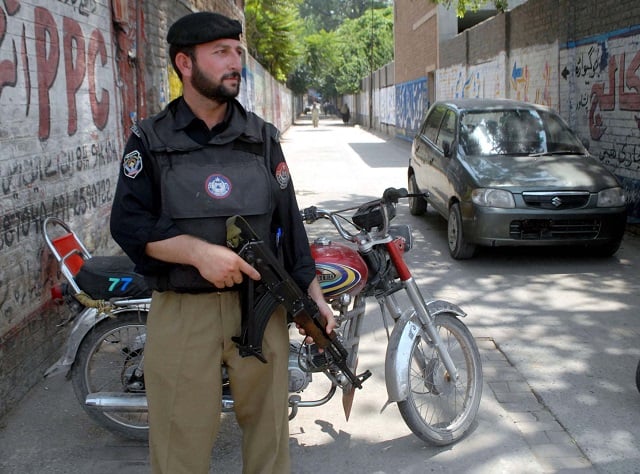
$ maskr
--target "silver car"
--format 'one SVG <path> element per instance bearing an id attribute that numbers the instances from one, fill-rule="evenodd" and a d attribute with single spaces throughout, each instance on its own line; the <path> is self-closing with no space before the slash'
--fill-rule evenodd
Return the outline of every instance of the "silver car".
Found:
<path id="1" fill-rule="evenodd" d="M 547 246 L 568 245 L 588 249 L 591 255 L 611 256 L 619 249 L 626 225 L 626 204 L 623 190 L 616 178 L 594 158 L 557 113 L 547 107 L 504 99 L 466 99 L 436 102 L 430 108 L 413 143 L 408 172 L 408 186 L 412 194 L 425 193 L 425 198 L 418 196 L 410 198 L 410 210 L 413 215 L 424 215 L 429 204 L 448 221 L 447 239 L 451 256 L 456 259 L 472 258 L 478 246 Z"/>

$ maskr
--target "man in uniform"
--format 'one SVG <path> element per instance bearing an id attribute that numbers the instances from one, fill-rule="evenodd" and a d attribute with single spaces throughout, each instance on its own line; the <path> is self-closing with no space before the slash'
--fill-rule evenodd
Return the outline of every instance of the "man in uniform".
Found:
<path id="1" fill-rule="evenodd" d="M 241 214 L 281 258 L 296 283 L 314 299 L 327 323 L 327 334 L 336 326 L 330 307 L 324 302 L 284 156 L 274 127 L 247 110 L 235 99 L 240 89 L 243 48 L 240 22 L 215 13 L 201 12 L 182 17 L 171 26 L 167 36 L 172 64 L 183 83 L 183 96 L 171 102 L 164 110 L 134 127 L 126 146 L 111 215 L 111 234 L 136 265 L 154 291 L 148 320 L 145 353 L 145 380 L 149 409 L 151 466 L 154 473 L 175 474 L 204 474 L 209 471 L 210 455 L 219 428 L 221 405 L 221 365 L 227 366 L 237 420 L 243 432 L 243 472 L 283 474 L 290 471 L 288 440 L 288 335 L 285 310 L 280 306 L 270 318 L 262 341 L 266 364 L 254 357 L 241 357 L 232 337 L 241 335 L 241 283 L 248 278 L 259 281 L 260 274 L 226 245 L 226 218 Z"/>

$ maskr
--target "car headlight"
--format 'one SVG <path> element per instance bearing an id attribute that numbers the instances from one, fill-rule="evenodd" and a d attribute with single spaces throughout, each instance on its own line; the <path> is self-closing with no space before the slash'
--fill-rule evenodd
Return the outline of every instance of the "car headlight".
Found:
<path id="1" fill-rule="evenodd" d="M 485 207 L 508 208 L 515 208 L 515 202 L 512 193 L 506 190 L 489 188 L 480 188 L 472 190 L 471 199 L 476 205 Z"/>
<path id="2" fill-rule="evenodd" d="M 603 190 L 598 193 L 597 200 L 597 207 L 620 207 L 625 206 L 626 202 L 625 196 L 623 191 L 621 187 L 616 187 Z"/>

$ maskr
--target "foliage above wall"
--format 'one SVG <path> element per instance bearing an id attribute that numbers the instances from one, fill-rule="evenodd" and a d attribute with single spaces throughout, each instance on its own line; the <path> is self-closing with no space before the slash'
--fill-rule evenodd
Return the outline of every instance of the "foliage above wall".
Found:
<path id="1" fill-rule="evenodd" d="M 490 2 L 487 0 L 429 0 L 431 3 L 440 4 L 450 9 L 450 8 L 455 7 L 456 13 L 459 18 L 463 17 L 467 11 L 476 11 L 481 7 Z M 495 7 L 498 12 L 505 12 L 508 7 L 508 0 L 493 0 Z"/>
<path id="2" fill-rule="evenodd" d="M 246 33 L 249 52 L 256 59 L 279 81 L 286 81 L 289 88 L 296 94 L 306 93 L 308 89 L 313 89 L 324 97 L 334 97 L 339 94 L 357 92 L 361 79 L 393 60 L 393 9 L 388 1 L 373 0 L 247 0 L 245 7 Z"/>

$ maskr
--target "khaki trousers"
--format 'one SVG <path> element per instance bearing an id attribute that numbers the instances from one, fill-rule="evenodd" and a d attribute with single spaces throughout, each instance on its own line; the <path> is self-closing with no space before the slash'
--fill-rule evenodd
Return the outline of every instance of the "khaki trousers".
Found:
<path id="1" fill-rule="evenodd" d="M 145 379 L 149 408 L 151 466 L 153 474 L 205 474 L 209 472 L 212 449 L 220 426 L 221 400 L 221 363 L 227 366 L 233 395 L 236 418 L 242 431 L 243 474 L 284 474 L 290 472 L 288 418 L 288 335 L 285 310 L 280 306 L 271 317 L 266 329 L 263 342 L 263 352 L 268 362 L 264 364 L 254 357 L 240 357 L 238 349 L 230 337 L 240 335 L 241 317 L 239 295 L 236 291 L 194 295 L 169 292 L 154 292 L 147 324 L 147 338 L 145 348 Z"/>

